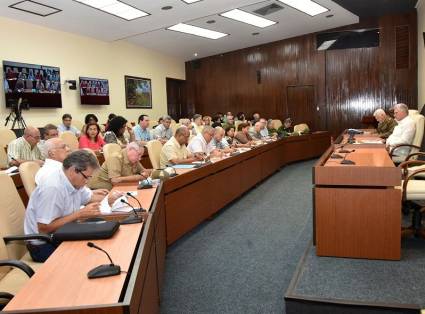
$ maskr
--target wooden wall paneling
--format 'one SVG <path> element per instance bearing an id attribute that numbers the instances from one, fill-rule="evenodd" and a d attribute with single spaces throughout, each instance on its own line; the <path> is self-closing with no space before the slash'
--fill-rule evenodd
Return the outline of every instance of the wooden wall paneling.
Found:
<path id="1" fill-rule="evenodd" d="M 293 118 L 294 125 L 301 123 L 305 123 L 309 125 L 311 131 L 316 129 L 315 124 L 316 109 L 315 102 L 315 87 L 311 85 L 300 85 L 298 86 L 287 86 L 287 115 Z"/>

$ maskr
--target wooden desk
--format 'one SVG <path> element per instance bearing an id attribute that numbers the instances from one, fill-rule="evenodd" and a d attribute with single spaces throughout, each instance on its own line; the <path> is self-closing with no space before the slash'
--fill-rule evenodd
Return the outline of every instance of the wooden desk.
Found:
<path id="1" fill-rule="evenodd" d="M 368 145 L 355 146 L 355 152 L 349 153 L 346 158 L 355 162 L 355 165 L 340 165 L 341 159 L 330 159 L 331 154 L 335 151 L 332 145 L 319 160 L 313 168 L 314 198 L 314 232 L 317 255 L 322 256 L 352 257 L 357 258 L 399 260 L 401 255 L 401 190 L 397 187 L 401 186 L 401 172 L 393 163 L 383 145 L 372 144 Z"/>
<path id="2" fill-rule="evenodd" d="M 314 134 L 284 138 L 255 148 L 251 150 L 191 171 L 183 171 L 184 173 L 165 182 L 164 183 L 167 244 L 169 245 L 191 230 L 202 222 L 279 169 L 286 164 L 297 161 L 316 157 L 321 155 L 330 144 L 330 136 L 328 132 L 318 132 Z"/>
<path id="3" fill-rule="evenodd" d="M 86 277 L 87 272 L 95 266 L 108 263 L 107 257 L 101 252 L 86 246 L 87 241 L 64 242 L 42 266 L 8 305 L 4 311 L 8 313 L 64 313 L 159 313 L 159 294 L 160 284 L 159 280 L 163 275 L 158 273 L 159 264 L 163 273 L 165 238 L 165 234 L 162 235 L 163 240 L 155 238 L 161 232 L 156 230 L 160 223 L 160 219 L 156 216 L 162 213 L 163 200 L 162 185 L 155 189 L 138 191 L 138 197 L 144 207 L 149 208 L 149 213 L 144 213 L 145 223 L 130 225 L 122 225 L 112 239 L 92 241 L 109 252 L 114 262 L 120 265 L 123 270 L 129 272 L 113 277 L 91 280 Z M 137 190 L 134 185 L 119 186 L 117 190 L 128 191 Z M 157 250 L 157 243 L 163 246 Z"/>

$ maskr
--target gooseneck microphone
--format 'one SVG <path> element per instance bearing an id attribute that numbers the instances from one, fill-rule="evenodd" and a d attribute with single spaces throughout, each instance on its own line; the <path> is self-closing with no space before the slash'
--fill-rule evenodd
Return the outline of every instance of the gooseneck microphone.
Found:
<path id="1" fill-rule="evenodd" d="M 87 273 L 88 278 L 90 279 L 106 277 L 118 275 L 121 273 L 121 269 L 119 265 L 115 265 L 112 260 L 109 254 L 103 249 L 91 242 L 87 242 L 87 246 L 91 248 L 94 248 L 101 251 L 106 254 L 110 262 L 110 264 L 106 264 L 100 265 L 94 268 Z"/>
<path id="2" fill-rule="evenodd" d="M 133 196 L 131 192 L 127 192 L 126 195 L 136 200 L 139 205 L 139 211 L 148 211 L 144 209 L 141 204 L 139 200 L 134 196 Z M 137 212 L 137 209 L 136 210 Z"/>
<path id="3" fill-rule="evenodd" d="M 143 222 L 143 218 L 138 216 L 138 215 L 134 207 L 129 203 L 123 199 L 120 200 L 120 201 L 125 204 L 131 207 L 133 211 L 132 214 L 123 220 L 120 221 L 120 224 L 132 224 L 139 223 Z"/>
<path id="4" fill-rule="evenodd" d="M 355 162 L 351 160 L 346 159 L 346 157 L 347 157 L 349 153 L 347 153 L 341 161 L 340 165 L 341 164 L 346 165 L 355 165 Z"/>

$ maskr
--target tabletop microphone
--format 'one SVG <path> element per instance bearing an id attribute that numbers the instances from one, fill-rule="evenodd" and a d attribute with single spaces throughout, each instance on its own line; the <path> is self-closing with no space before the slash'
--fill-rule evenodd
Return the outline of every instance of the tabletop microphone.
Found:
<path id="1" fill-rule="evenodd" d="M 148 211 L 144 209 L 141 204 L 139 200 L 134 196 L 133 196 L 131 192 L 127 192 L 126 195 L 136 200 L 139 205 L 139 211 Z M 137 209 L 136 210 L 137 212 Z"/>
<path id="2" fill-rule="evenodd" d="M 342 159 L 340 164 L 347 165 L 355 165 L 355 162 L 351 160 L 346 159 L 346 157 L 347 157 L 349 153 L 348 153 L 346 154 L 345 155 L 343 159 Z"/>
<path id="3" fill-rule="evenodd" d="M 133 206 L 129 203 L 123 199 L 120 200 L 120 201 L 125 204 L 131 207 L 133 211 L 132 214 L 123 220 L 120 221 L 120 224 L 132 224 L 139 223 L 143 222 L 143 218 L 138 216 L 137 212 Z"/>
<path id="4" fill-rule="evenodd" d="M 106 264 L 100 265 L 94 268 L 87 273 L 88 278 L 90 279 L 106 277 L 118 275 L 121 273 L 121 269 L 119 265 L 115 265 L 112 260 L 109 254 L 103 249 L 91 242 L 87 242 L 87 246 L 91 248 L 94 248 L 101 251 L 106 254 L 110 262 L 110 264 Z"/>

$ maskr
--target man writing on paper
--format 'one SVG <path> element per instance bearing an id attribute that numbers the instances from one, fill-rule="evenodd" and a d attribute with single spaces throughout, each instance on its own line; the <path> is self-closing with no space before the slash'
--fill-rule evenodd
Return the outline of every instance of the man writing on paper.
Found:
<path id="1" fill-rule="evenodd" d="M 398 104 L 394 106 L 394 115 L 397 125 L 394 129 L 392 134 L 387 138 L 386 145 L 389 149 L 393 149 L 396 145 L 407 144 L 411 145 L 413 141 L 415 134 L 416 130 L 416 126 L 412 118 L 408 116 L 408 107 L 404 104 Z M 401 147 L 394 150 L 394 155 L 393 160 L 397 162 L 402 162 L 409 153 L 410 151 L 410 147 Z"/>
<path id="2" fill-rule="evenodd" d="M 188 128 L 184 126 L 180 126 L 176 131 L 175 135 L 168 141 L 163 145 L 160 155 L 160 167 L 163 168 L 170 164 L 182 164 L 193 163 L 191 162 L 202 160 L 202 156 L 197 154 L 193 155 L 191 153 L 186 146 L 190 136 L 190 132 Z"/>
<path id="3" fill-rule="evenodd" d="M 39 234 L 37 233 L 49 234 L 54 232 L 59 228 L 67 223 L 80 219 L 94 217 L 99 215 L 99 202 L 91 202 L 92 195 L 89 190 L 85 188 L 87 182 L 99 166 L 96 157 L 91 153 L 85 150 L 78 150 L 68 155 L 63 162 L 63 168 L 52 175 L 46 177 L 43 183 L 37 186 L 30 198 L 25 215 L 24 228 L 25 234 Z M 53 244 L 38 240 L 33 240 L 26 245 L 33 260 L 37 262 L 44 262 L 53 252 L 57 247 Z M 111 205 L 119 195 L 113 194 L 107 199 Z"/>
<path id="4" fill-rule="evenodd" d="M 112 154 L 111 156 L 107 158 L 101 167 L 99 172 L 89 181 L 88 186 L 93 189 L 104 189 L 111 190 L 115 184 L 126 182 L 136 182 L 145 179 L 150 176 L 151 170 L 146 169 L 141 165 L 140 160 L 144 152 L 144 148 L 139 143 L 133 142 L 128 144 L 126 148 L 122 149 L 121 152 Z"/>
<path id="5" fill-rule="evenodd" d="M 221 152 L 213 146 L 212 141 L 214 134 L 214 129 L 210 126 L 205 126 L 202 130 L 201 134 L 196 135 L 190 142 L 188 146 L 188 150 L 193 154 L 199 154 L 205 156 L 211 155 L 216 156 L 221 155 Z"/>

